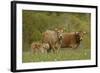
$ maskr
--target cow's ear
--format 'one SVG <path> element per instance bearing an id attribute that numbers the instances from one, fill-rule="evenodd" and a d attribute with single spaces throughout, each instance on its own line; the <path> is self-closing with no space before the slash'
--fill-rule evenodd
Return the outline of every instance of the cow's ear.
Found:
<path id="1" fill-rule="evenodd" d="M 56 28 L 53 30 L 58 31 L 58 29 Z"/>
<path id="2" fill-rule="evenodd" d="M 83 32 L 84 35 L 88 33 L 87 32 Z"/>
<path id="3" fill-rule="evenodd" d="M 80 33 L 79 32 L 75 32 L 76 35 Z"/>

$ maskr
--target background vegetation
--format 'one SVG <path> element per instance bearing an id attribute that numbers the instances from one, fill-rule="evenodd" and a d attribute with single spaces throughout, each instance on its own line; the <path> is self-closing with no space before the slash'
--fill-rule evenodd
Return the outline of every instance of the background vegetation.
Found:
<path id="1" fill-rule="evenodd" d="M 78 47 L 80 48 L 89 50 L 87 51 L 88 55 L 88 58 L 91 58 L 89 57 L 90 55 L 90 41 L 91 43 L 90 38 L 91 40 L 90 33 L 90 23 L 91 25 L 90 21 L 91 23 L 90 17 L 91 19 L 91 14 L 87 13 L 83 13 L 67 12 L 56 12 L 40 11 L 24 10 L 23 10 L 22 14 L 23 24 L 22 22 L 23 26 L 23 39 L 22 37 L 23 41 L 23 61 L 28 60 L 27 57 L 29 58 L 29 54 L 27 54 L 25 53 L 30 51 L 30 46 L 32 42 L 41 41 L 42 34 L 41 36 L 41 34 L 48 29 L 54 30 L 52 29 L 61 27 L 64 28 L 65 28 L 65 32 L 80 31 L 86 31 L 87 33 L 87 35 L 85 36 L 83 41 L 82 41 L 80 46 Z M 87 59 L 87 57 L 86 57 L 82 59 Z M 68 59 L 70 58 L 65 58 Z M 61 60 L 63 60 L 62 58 Z"/>

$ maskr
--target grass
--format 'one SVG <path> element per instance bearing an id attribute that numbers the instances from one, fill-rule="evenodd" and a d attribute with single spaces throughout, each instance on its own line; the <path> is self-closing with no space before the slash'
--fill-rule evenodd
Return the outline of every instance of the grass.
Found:
<path id="1" fill-rule="evenodd" d="M 92 58 L 91 57 L 91 53 L 90 49 L 78 49 L 80 48 L 76 49 L 64 48 L 66 49 L 64 49 L 60 48 L 63 49 L 58 52 L 60 53 L 52 53 L 52 52 L 45 54 L 47 53 L 42 54 L 44 53 L 33 54 L 30 52 L 23 52 L 22 60 L 24 63 L 31 62 L 39 62 L 52 61 L 59 61 L 72 60 L 84 60 Z"/>

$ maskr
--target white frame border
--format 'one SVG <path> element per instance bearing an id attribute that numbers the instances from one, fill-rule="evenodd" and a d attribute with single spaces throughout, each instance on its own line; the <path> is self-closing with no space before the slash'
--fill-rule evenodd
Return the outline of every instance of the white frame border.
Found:
<path id="1" fill-rule="evenodd" d="M 92 65 L 96 65 L 95 62 L 96 64 L 95 60 L 96 56 L 96 47 L 95 43 L 97 42 L 95 42 L 96 38 L 95 40 L 96 36 L 95 37 L 96 29 L 96 22 L 95 18 L 96 16 L 95 12 L 96 14 L 96 9 L 91 8 L 73 7 L 69 7 L 65 6 L 67 7 L 60 6 L 62 7 L 57 6 L 53 6 L 37 5 L 32 4 L 34 5 L 29 4 L 31 5 L 25 4 L 17 4 L 17 20 L 16 24 L 17 28 L 16 30 L 17 38 L 16 42 L 17 44 L 16 51 L 17 57 L 16 55 L 17 64 L 16 62 L 17 68 L 17 70 L 26 69 L 34 69 L 45 68 L 60 67 L 66 67 L 79 66 Z M 67 61 L 49 62 L 33 63 L 23 63 L 22 65 L 22 40 L 21 42 L 22 38 L 22 9 L 30 10 L 34 10 L 38 11 L 36 10 L 47 11 L 60 11 L 61 12 L 61 11 L 64 12 L 78 12 L 87 13 L 91 13 L 91 33 L 92 31 L 91 36 L 92 39 L 91 40 L 92 49 L 91 47 L 91 60 L 83 60 L 75 61 L 77 60 L 73 61 Z"/>

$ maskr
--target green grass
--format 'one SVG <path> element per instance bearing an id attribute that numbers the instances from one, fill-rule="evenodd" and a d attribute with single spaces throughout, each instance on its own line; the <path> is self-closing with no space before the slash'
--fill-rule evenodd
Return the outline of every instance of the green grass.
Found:
<path id="1" fill-rule="evenodd" d="M 29 62 L 39 62 L 52 61 L 59 61 L 72 60 L 83 60 L 90 59 L 91 55 L 91 50 L 89 49 L 78 49 L 80 48 L 76 49 L 65 48 L 65 49 L 59 51 L 59 53 L 53 53 L 52 52 L 50 53 L 45 54 L 47 53 L 44 54 L 40 53 L 36 54 L 32 54 L 31 52 L 23 52 L 22 61 L 26 63 Z M 62 49 L 62 48 L 61 47 L 61 49 Z"/>

